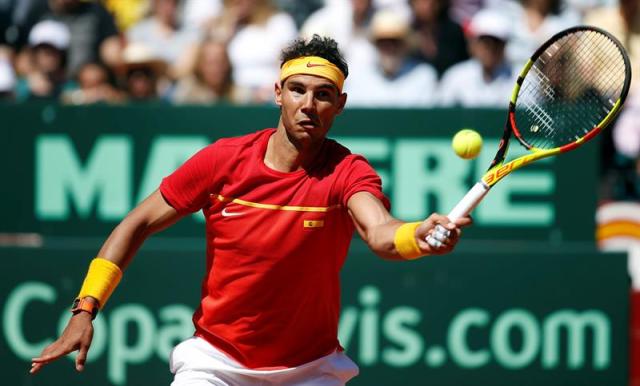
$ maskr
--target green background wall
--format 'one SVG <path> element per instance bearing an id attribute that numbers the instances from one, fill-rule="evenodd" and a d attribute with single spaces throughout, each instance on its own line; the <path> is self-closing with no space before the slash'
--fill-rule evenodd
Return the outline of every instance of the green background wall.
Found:
<path id="1" fill-rule="evenodd" d="M 114 107 L 97 106 L 80 108 L 48 106 L 0 106 L 2 121 L 0 158 L 5 168 L 1 205 L 6 221 L 0 221 L 0 232 L 35 232 L 49 236 L 80 237 L 102 237 L 138 202 L 157 187 L 162 177 L 170 173 L 196 150 L 221 137 L 241 134 L 277 125 L 277 109 L 272 107 L 252 108 L 171 108 L 162 106 Z M 483 174 L 494 155 L 505 117 L 501 110 L 350 110 L 339 117 L 330 134 L 369 159 L 383 177 L 385 190 L 392 200 L 394 215 L 407 220 L 423 219 L 432 211 L 448 212 L 472 184 Z M 578 151 L 532 165 L 515 173 L 498 185 L 474 213 L 476 225 L 469 233 L 469 238 L 495 238 L 552 242 L 593 240 L 598 145 L 590 142 Z M 478 159 L 469 162 L 458 158 L 450 148 L 450 137 L 462 127 L 472 127 L 485 135 L 485 148 Z M 168 236 L 192 236 L 203 231 L 198 221 L 185 221 L 169 231 Z M 510 148 L 515 153 L 525 151 L 517 143 Z"/>
<path id="2" fill-rule="evenodd" d="M 339 336 L 349 355 L 360 364 L 361 374 L 352 385 L 582 385 L 625 385 L 628 366 L 628 281 L 625 255 L 596 253 L 593 239 L 597 181 L 598 143 L 589 143 L 578 151 L 519 170 L 497 186 L 474 213 L 475 225 L 466 232 L 455 254 L 405 263 L 386 262 L 372 255 L 356 238 L 343 273 L 343 310 Z M 53 364 L 36 377 L 28 376 L 29 360 L 63 326 L 90 259 L 118 220 L 195 150 L 220 137 L 246 133 L 277 124 L 278 110 L 272 107 L 251 108 L 142 106 L 73 108 L 50 105 L 0 106 L 1 121 L 0 138 L 4 182 L 0 186 L 2 212 L 0 235 L 27 234 L 30 248 L 0 248 L 0 308 L 2 324 L 0 359 L 7 385 L 162 385 L 170 382 L 166 359 L 171 346 L 193 332 L 190 317 L 199 296 L 199 284 L 204 268 L 203 221 L 197 214 L 149 240 L 127 272 L 124 281 L 98 320 L 92 359 L 84 374 L 75 375 L 70 361 Z M 433 211 L 447 212 L 482 174 L 494 154 L 505 116 L 502 110 L 350 110 L 338 119 L 330 135 L 368 158 L 381 175 L 395 215 L 405 220 L 421 219 Z M 450 137 L 462 127 L 473 127 L 485 136 L 485 148 L 478 160 L 462 161 L 450 149 Z M 511 151 L 523 151 L 514 143 Z"/>

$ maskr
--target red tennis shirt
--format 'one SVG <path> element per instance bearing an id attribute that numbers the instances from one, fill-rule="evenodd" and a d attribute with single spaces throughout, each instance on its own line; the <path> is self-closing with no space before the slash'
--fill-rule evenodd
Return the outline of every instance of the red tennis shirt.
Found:
<path id="1" fill-rule="evenodd" d="M 363 156 L 351 154 L 348 149 L 329 139 L 324 142 L 322 151 L 311 168 L 285 173 L 270 169 L 263 163 L 268 141 L 276 129 L 268 129 L 249 135 L 219 140 L 200 151 L 161 182 L 160 190 L 166 201 L 181 214 L 203 210 L 206 220 L 207 266 L 202 286 L 201 302 L 193 318 L 197 334 L 249 368 L 291 367 L 300 365 L 331 353 L 340 347 L 337 338 L 340 302 L 339 272 L 345 260 L 355 227 L 347 211 L 347 202 L 355 192 L 369 192 L 380 199 L 388 208 L 388 201 L 381 191 L 381 180 Z"/>

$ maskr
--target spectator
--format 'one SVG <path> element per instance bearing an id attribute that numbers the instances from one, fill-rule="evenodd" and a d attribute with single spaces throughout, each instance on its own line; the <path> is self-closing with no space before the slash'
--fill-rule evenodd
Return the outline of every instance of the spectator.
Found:
<path id="1" fill-rule="evenodd" d="M 278 60 L 281 50 L 298 35 L 294 20 L 287 14 L 278 11 L 269 0 L 225 0 L 223 10 L 220 16 L 212 22 L 209 31 L 210 35 L 228 42 L 227 47 L 233 73 L 232 77 L 235 85 L 250 92 L 255 103 L 261 103 L 273 101 L 273 84 L 278 78 L 280 64 Z"/>
<path id="2" fill-rule="evenodd" d="M 454 22 L 449 15 L 449 0 L 410 0 L 413 19 L 413 37 L 415 44 L 413 55 L 416 59 L 432 65 L 440 76 L 451 66 L 468 58 L 467 43 L 461 26 Z"/>
<path id="3" fill-rule="evenodd" d="M 345 86 L 350 106 L 426 107 L 432 105 L 437 83 L 437 75 L 435 71 L 430 65 L 419 62 L 409 56 L 409 46 L 408 42 L 410 27 L 407 19 L 395 11 L 389 9 L 378 11 L 374 16 L 371 26 L 371 38 L 376 47 L 377 57 L 373 65 L 352 71 Z"/>
<path id="4" fill-rule="evenodd" d="M 70 86 L 66 79 L 65 73 L 68 51 L 71 37 L 69 29 L 62 23 L 50 20 L 45 20 L 35 25 L 29 34 L 29 39 L 31 64 L 25 77 L 19 80 L 16 86 L 16 97 L 18 101 L 37 99 L 57 99 L 65 88 Z"/>
<path id="5" fill-rule="evenodd" d="M 124 49 L 122 57 L 122 63 L 116 68 L 121 81 L 124 85 L 125 90 L 130 101 L 137 102 L 151 102 L 158 101 L 166 95 L 168 87 L 166 84 L 165 76 L 167 65 L 165 61 L 157 56 L 153 50 L 141 43 L 129 43 Z"/>
<path id="6" fill-rule="evenodd" d="M 83 64 L 94 62 L 101 62 L 111 67 L 115 66 L 119 62 L 121 53 L 121 46 L 116 26 L 113 18 L 103 6 L 96 2 L 89 2 L 78 0 L 49 0 L 51 12 L 43 16 L 44 19 L 51 19 L 59 21 L 65 24 L 71 32 L 71 36 L 67 68 L 67 76 L 74 78 Z"/>
<path id="7" fill-rule="evenodd" d="M 178 0 L 152 0 L 152 15 L 131 28 L 127 33 L 127 40 L 132 43 L 139 43 L 143 44 L 153 51 L 156 56 L 163 59 L 169 66 L 168 75 L 174 79 L 187 75 L 193 70 L 199 37 L 198 31 L 193 30 L 189 31 L 179 27 L 177 11 Z"/>
<path id="8" fill-rule="evenodd" d="M 10 61 L 8 57 L 0 57 L 0 101 L 14 100 L 14 89 L 16 82 L 16 78 Z"/>
<path id="9" fill-rule="evenodd" d="M 227 102 L 236 103 L 242 101 L 238 89 L 234 87 L 232 80 L 232 71 L 225 44 L 214 39 L 207 39 L 200 47 L 197 63 L 194 73 L 187 77 L 180 80 L 176 86 L 172 99 L 175 103 L 182 104 L 201 104 L 223 102 Z"/>
<path id="10" fill-rule="evenodd" d="M 507 107 L 510 95 L 515 82 L 516 72 L 506 60 L 505 55 L 505 46 L 509 38 L 511 28 L 508 20 L 501 15 L 491 10 L 480 10 L 471 20 L 468 31 L 470 36 L 469 45 L 472 58 L 466 61 L 454 65 L 445 72 L 440 83 L 438 95 L 438 104 L 442 106 L 483 107 Z"/>
<path id="11" fill-rule="evenodd" d="M 103 102 L 110 103 L 119 102 L 123 100 L 123 96 L 109 81 L 109 75 L 107 69 L 103 66 L 97 63 L 87 63 L 80 70 L 77 78 L 78 88 L 71 90 L 65 91 L 62 96 L 62 100 L 64 103 L 77 105 L 99 103 Z"/>
<path id="12" fill-rule="evenodd" d="M 505 2 L 501 10 L 506 18 L 512 21 L 512 34 L 506 49 L 508 60 L 517 67 L 522 66 L 530 57 L 537 48 L 554 34 L 575 24 L 579 21 L 570 13 L 560 14 L 559 0 L 521 0 L 521 3 L 511 2 Z"/>

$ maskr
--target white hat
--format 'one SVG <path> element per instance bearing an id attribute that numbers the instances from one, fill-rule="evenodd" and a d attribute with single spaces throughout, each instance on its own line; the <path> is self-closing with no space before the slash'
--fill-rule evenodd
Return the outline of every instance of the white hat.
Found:
<path id="1" fill-rule="evenodd" d="M 10 62 L 4 59 L 0 59 L 0 92 L 6 92 L 10 91 L 14 88 L 16 81 L 15 75 L 12 67 Z"/>
<path id="2" fill-rule="evenodd" d="M 161 74 L 166 70 L 167 64 L 152 48 L 145 44 L 137 42 L 131 42 L 127 44 L 122 53 L 122 61 L 118 68 L 121 71 L 137 67 L 151 67 L 156 73 Z"/>
<path id="3" fill-rule="evenodd" d="M 48 44 L 60 50 L 67 50 L 69 47 L 71 36 L 69 29 L 64 23 L 52 20 L 45 20 L 36 24 L 30 31 L 28 40 L 31 46 L 36 46 L 42 44 Z"/>
<path id="4" fill-rule="evenodd" d="M 398 12 L 391 9 L 383 9 L 376 12 L 372 18 L 370 30 L 371 30 L 371 35 L 373 39 L 383 39 L 387 38 L 396 39 L 404 39 L 409 34 L 409 21 L 405 16 Z"/>
<path id="5" fill-rule="evenodd" d="M 469 27 L 469 31 L 471 35 L 475 37 L 484 36 L 490 36 L 505 41 L 509 40 L 511 27 L 509 21 L 502 14 L 492 10 L 480 10 L 472 17 Z"/>

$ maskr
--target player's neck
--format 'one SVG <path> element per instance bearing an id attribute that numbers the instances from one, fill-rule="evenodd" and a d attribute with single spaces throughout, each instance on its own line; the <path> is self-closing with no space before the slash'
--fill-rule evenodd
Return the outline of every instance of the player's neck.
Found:
<path id="1" fill-rule="evenodd" d="M 318 144 L 310 143 L 302 143 L 290 137 L 284 127 L 279 127 L 277 131 L 270 137 L 264 157 L 264 163 L 272 169 L 282 172 L 293 172 L 302 169 L 308 169 L 313 163 L 322 148 L 322 143 Z"/>

